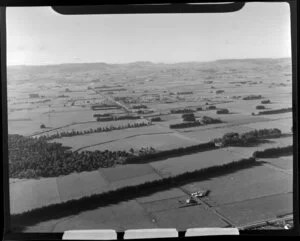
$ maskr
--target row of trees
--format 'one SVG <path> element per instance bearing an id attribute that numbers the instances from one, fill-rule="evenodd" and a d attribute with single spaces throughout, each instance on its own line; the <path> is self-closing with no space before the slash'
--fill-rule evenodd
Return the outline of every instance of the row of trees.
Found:
<path id="1" fill-rule="evenodd" d="M 175 148 L 174 149 L 161 151 L 157 152 L 150 149 L 152 148 L 147 149 L 150 151 L 137 155 L 128 157 L 126 161 L 126 163 L 141 163 L 163 159 L 172 157 L 176 156 L 180 156 L 194 153 L 199 152 L 211 150 L 216 148 L 213 142 L 206 142 L 208 143 L 203 143 L 191 146 Z"/>
<path id="2" fill-rule="evenodd" d="M 214 143 L 219 146 L 236 146 L 245 145 L 256 142 L 260 139 L 267 138 L 277 138 L 281 136 L 281 132 L 278 128 L 274 128 L 272 129 L 264 129 L 256 130 L 244 133 L 240 135 L 239 133 L 233 132 L 228 133 L 224 134 L 222 138 L 218 138 L 214 139 Z"/>
<path id="3" fill-rule="evenodd" d="M 243 100 L 249 100 L 262 99 L 262 95 L 250 95 L 243 97 Z"/>
<path id="4" fill-rule="evenodd" d="M 170 124 L 169 127 L 170 129 L 174 129 L 187 128 L 200 126 L 203 125 L 199 122 L 201 121 L 196 121 L 192 122 L 185 122 L 174 124 Z"/>
<path id="5" fill-rule="evenodd" d="M 125 115 L 123 116 L 117 116 L 101 117 L 97 117 L 97 121 L 100 122 L 112 121 L 125 120 L 130 120 L 141 119 L 141 117 L 139 116 L 129 115 Z"/>
<path id="6" fill-rule="evenodd" d="M 118 126 L 110 125 L 112 126 L 99 127 L 95 129 L 90 128 L 89 130 L 82 130 L 84 131 L 77 130 L 58 132 L 56 134 L 48 135 L 44 135 L 39 137 L 40 139 L 49 140 L 57 139 L 65 137 L 71 137 L 81 135 L 85 135 L 94 133 L 107 132 L 113 131 L 115 130 L 119 130 L 131 128 L 137 128 L 151 125 L 150 121 L 149 123 L 142 122 L 140 123 L 129 123 L 126 125 L 120 126 L 122 125 Z"/>
<path id="7" fill-rule="evenodd" d="M 283 113 L 292 112 L 292 107 L 288 108 L 285 108 L 273 110 L 263 111 L 261 111 L 257 114 L 259 115 L 263 115 L 274 114 L 278 114 Z"/>
<path id="8" fill-rule="evenodd" d="M 291 145 L 289 146 L 283 147 L 279 147 L 266 149 L 262 151 L 258 151 L 254 152 L 253 156 L 256 158 L 269 158 L 282 156 L 291 155 L 293 154 L 293 146 Z"/>
<path id="9" fill-rule="evenodd" d="M 149 108 L 145 105 L 141 104 L 137 105 L 133 105 L 132 108 L 133 109 L 145 109 Z"/>

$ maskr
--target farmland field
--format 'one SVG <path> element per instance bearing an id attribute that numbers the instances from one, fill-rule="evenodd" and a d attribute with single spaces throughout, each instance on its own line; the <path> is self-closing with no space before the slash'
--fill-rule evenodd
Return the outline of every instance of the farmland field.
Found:
<path id="1" fill-rule="evenodd" d="M 165 160 L 155 162 L 151 162 L 150 165 L 164 177 L 172 176 L 205 168 L 228 163 L 242 159 L 236 155 L 231 153 L 224 149 L 219 149 L 215 150 L 201 152 L 196 154 L 192 154 L 184 156 L 184 158 L 180 157 L 168 158 Z"/>
<path id="2" fill-rule="evenodd" d="M 243 202 L 225 205 L 218 208 L 221 213 L 229 217 L 237 226 L 241 226 L 254 223 L 260 220 L 268 220 L 272 219 L 292 213 L 293 207 L 292 192 L 287 194 L 280 194 L 272 196 L 269 196 L 251 200 L 243 201 Z"/>
<path id="3" fill-rule="evenodd" d="M 207 201 L 211 206 L 217 206 L 230 203 L 234 203 L 256 198 L 278 194 L 292 192 L 292 176 L 286 173 L 282 172 L 273 169 L 268 166 L 262 165 L 243 170 L 238 171 L 229 175 L 225 175 L 221 177 L 212 178 L 212 179 L 205 181 L 193 183 L 193 188 L 200 189 L 209 190 L 211 191 L 209 197 Z M 186 185 L 184 189 L 190 190 L 190 185 Z"/>
<path id="4" fill-rule="evenodd" d="M 21 228 L 27 232 L 61 232 L 72 229 L 114 229 L 121 231 L 131 228 L 176 228 L 180 230 L 197 227 L 241 227 L 292 213 L 293 172 L 293 157 L 281 155 L 275 158 L 258 158 L 250 164 L 227 170 L 224 165 L 252 157 L 254 152 L 270 148 L 285 147 L 294 144 L 291 128 L 293 124 L 292 112 L 278 114 L 258 115 L 258 111 L 283 109 L 292 107 L 291 82 L 291 59 L 252 59 L 246 60 L 227 60 L 202 63 L 195 62 L 187 63 L 161 64 L 148 62 L 139 62 L 128 64 L 78 64 L 46 66 L 42 71 L 39 67 L 11 67 L 8 76 L 8 132 L 11 137 L 9 144 L 11 173 L 10 184 L 11 212 L 16 221 L 16 228 Z M 230 133 L 241 134 L 257 130 L 279 128 L 279 138 L 264 138 L 247 145 L 219 145 L 215 139 Z M 221 170 L 204 180 L 201 175 L 190 178 L 192 172 L 216 166 Z M 222 122 L 204 123 L 205 117 L 218 118 Z M 187 175 L 186 180 L 173 182 L 176 175 Z M 197 197 L 195 201 L 190 194 L 195 192 L 203 192 L 204 197 Z M 218 114 L 221 109 L 228 109 L 228 113 Z M 41 219 L 36 218 L 34 211 L 41 213 Z M 179 124 L 179 128 L 173 128 L 172 124 Z M 71 171 L 64 170 L 68 164 Z M 201 147 L 208 143 L 210 148 Z M 29 81 L 23 81 L 25 75 Z M 267 99 L 270 103 L 262 104 Z"/>
<path id="5" fill-rule="evenodd" d="M 149 134 L 137 136 L 129 137 L 124 140 L 115 140 L 111 142 L 93 146 L 83 149 L 89 151 L 110 149 L 111 150 L 128 150 L 131 148 L 138 150 L 144 147 L 152 147 L 158 150 L 166 150 L 189 146 L 197 144 L 197 141 L 189 138 L 183 138 L 186 136 L 179 136 L 174 133 L 157 134 Z"/>

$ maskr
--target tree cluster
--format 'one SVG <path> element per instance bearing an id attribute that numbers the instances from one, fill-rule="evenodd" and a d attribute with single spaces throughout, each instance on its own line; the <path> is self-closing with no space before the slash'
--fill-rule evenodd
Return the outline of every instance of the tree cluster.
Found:
<path id="1" fill-rule="evenodd" d="M 182 117 L 183 121 L 190 122 L 195 122 L 196 120 L 194 113 L 184 113 L 186 114 L 182 114 Z"/>
<path id="2" fill-rule="evenodd" d="M 157 122 L 162 121 L 161 117 L 154 117 L 152 118 L 151 119 L 152 122 Z"/>
<path id="3" fill-rule="evenodd" d="M 145 155 L 156 151 L 152 148 L 143 148 L 137 152 L 115 151 L 111 151 L 107 150 L 103 151 L 95 150 L 97 151 L 81 151 L 83 152 L 72 151 L 67 147 L 62 146 L 60 143 L 49 143 L 45 140 L 41 139 L 36 139 L 19 135 L 9 135 L 8 139 L 9 155 L 9 176 L 12 178 L 26 178 L 49 177 L 56 177 L 62 175 L 67 175 L 74 172 L 92 171 L 101 168 L 113 167 L 118 164 L 124 164 L 128 158 L 136 156 L 140 158 Z"/>
<path id="4" fill-rule="evenodd" d="M 268 99 L 269 100 L 263 100 L 262 99 L 261 104 L 268 104 L 272 102 Z"/>
<path id="5" fill-rule="evenodd" d="M 219 111 L 218 109 L 216 113 L 219 114 L 229 114 L 229 110 L 227 109 L 219 109 Z"/>
<path id="6" fill-rule="evenodd" d="M 261 105 L 259 105 L 255 107 L 257 108 L 255 109 L 265 109 L 265 106 Z"/>
<path id="7" fill-rule="evenodd" d="M 241 146 L 256 142 L 260 139 L 269 138 L 277 138 L 281 136 L 281 132 L 278 128 L 275 128 L 271 129 L 264 129 L 256 130 L 244 133 L 240 135 L 239 133 L 233 132 L 228 133 L 224 134 L 222 138 L 218 138 L 214 139 L 214 142 L 222 146 Z"/>

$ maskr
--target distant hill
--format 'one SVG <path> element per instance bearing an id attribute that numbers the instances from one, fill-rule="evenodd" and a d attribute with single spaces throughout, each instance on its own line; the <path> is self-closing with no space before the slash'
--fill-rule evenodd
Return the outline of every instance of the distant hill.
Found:
<path id="1" fill-rule="evenodd" d="M 28 66 L 8 66 L 8 83 L 16 83 L 20 81 L 25 81 L 42 83 L 46 81 L 87 82 L 108 80 L 119 81 L 127 81 L 142 80 L 150 77 L 155 79 L 166 78 L 175 78 L 186 77 L 190 78 L 205 77 L 209 75 L 226 73 L 231 72 L 239 72 L 248 73 L 246 72 L 262 73 L 269 72 L 274 74 L 278 71 L 283 72 L 291 72 L 291 58 L 279 58 L 277 59 L 225 59 L 208 62 L 189 62 L 166 64 L 168 63 L 154 63 L 147 61 L 140 61 L 131 63 L 121 64 L 95 63 L 73 63 L 54 65 Z"/>

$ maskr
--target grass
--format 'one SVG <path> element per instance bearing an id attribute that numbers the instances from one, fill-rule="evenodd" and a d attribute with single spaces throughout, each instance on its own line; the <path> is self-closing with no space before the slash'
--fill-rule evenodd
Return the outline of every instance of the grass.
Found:
<path id="1" fill-rule="evenodd" d="M 81 198 L 81 199 L 67 201 L 62 203 L 54 204 L 19 214 L 11 215 L 11 221 L 17 226 L 33 225 L 40 222 L 59 218 L 77 214 L 83 211 L 92 210 L 99 207 L 113 204 L 139 197 L 146 196 L 155 192 L 175 187 L 181 184 L 183 185 L 189 182 L 197 180 L 203 180 L 228 173 L 231 173 L 241 169 L 248 168 L 257 165 L 261 165 L 263 162 L 256 162 L 255 158 L 250 158 L 228 163 L 223 165 L 210 167 L 182 174 L 172 177 L 161 179 L 135 186 L 126 187 L 113 191 Z"/>

